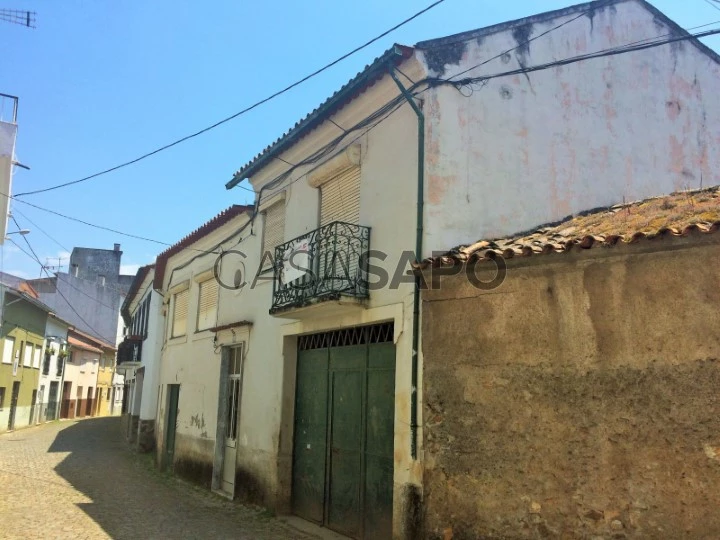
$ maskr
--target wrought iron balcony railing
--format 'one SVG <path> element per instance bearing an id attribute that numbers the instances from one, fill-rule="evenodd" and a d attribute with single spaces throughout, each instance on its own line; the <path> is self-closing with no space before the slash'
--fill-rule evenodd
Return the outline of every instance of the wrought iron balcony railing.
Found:
<path id="1" fill-rule="evenodd" d="M 370 228 L 338 221 L 321 227 L 311 232 L 276 247 L 274 263 L 273 298 L 270 314 L 294 307 L 300 307 L 324 300 L 337 300 L 344 296 L 363 299 L 368 297 L 367 264 L 367 254 L 369 250 Z"/>
<path id="2" fill-rule="evenodd" d="M 142 345 L 143 340 L 142 336 L 128 336 L 118 345 L 117 358 L 117 364 L 128 363 L 128 362 L 139 363 L 141 362 Z"/>

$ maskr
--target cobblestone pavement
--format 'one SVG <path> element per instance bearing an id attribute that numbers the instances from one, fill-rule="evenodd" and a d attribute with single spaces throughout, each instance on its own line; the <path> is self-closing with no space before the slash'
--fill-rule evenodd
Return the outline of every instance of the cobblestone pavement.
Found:
<path id="1" fill-rule="evenodd" d="M 223 499 L 207 491 L 154 470 L 149 457 L 132 453 L 120 436 L 120 419 L 115 417 L 57 422 L 0 435 L 0 539 L 59 538 L 87 539 L 106 538 L 131 539 L 144 538 L 202 539 L 223 538 L 262 540 L 293 538 L 307 540 L 320 538 L 272 517 L 266 512 Z"/>

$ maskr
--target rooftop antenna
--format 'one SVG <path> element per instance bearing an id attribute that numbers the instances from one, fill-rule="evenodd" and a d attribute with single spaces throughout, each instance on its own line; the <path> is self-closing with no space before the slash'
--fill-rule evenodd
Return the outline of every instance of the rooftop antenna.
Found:
<path id="1" fill-rule="evenodd" d="M 0 21 L 8 22 L 8 23 L 21 25 L 30 28 L 36 28 L 36 12 L 32 11 L 22 10 L 4 9 L 0 8 Z"/>

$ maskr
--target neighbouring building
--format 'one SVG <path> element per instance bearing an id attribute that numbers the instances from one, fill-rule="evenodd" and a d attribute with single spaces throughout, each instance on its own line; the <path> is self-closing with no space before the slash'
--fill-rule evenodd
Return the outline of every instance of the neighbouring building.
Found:
<path id="1" fill-rule="evenodd" d="M 94 336 L 107 343 L 116 343 L 117 338 L 120 307 L 134 276 L 121 275 L 120 270 L 122 252 L 119 244 L 115 244 L 113 250 L 75 247 L 71 253 L 69 273 L 58 272 L 51 277 L 27 280 L 39 292 L 41 300 L 52 308 L 54 312 L 81 331 Z"/>
<path id="2" fill-rule="evenodd" d="M 217 331 L 217 345 L 245 341 L 236 421 L 219 407 L 215 452 L 225 445 L 236 464 L 234 491 L 281 512 L 291 512 L 355 538 L 418 537 L 421 533 L 424 499 L 423 328 L 418 289 L 406 272 L 410 261 L 485 238 L 500 238 L 587 210 L 695 186 L 720 184 L 720 149 L 716 127 L 720 122 L 720 66 L 718 55 L 643 0 L 617 0 L 592 2 L 447 37 L 391 48 L 237 172 L 227 188 L 247 180 L 257 195 L 249 225 L 222 244 L 222 249 L 241 251 L 246 259 L 227 253 L 217 271 L 232 286 L 236 273 L 250 283 L 261 253 L 273 253 L 275 261 L 264 260 L 260 283 L 234 291 L 220 289 L 217 326 L 248 321 L 242 332 Z M 219 428 L 229 419 L 239 423 L 225 430 L 225 442 Z"/>
<path id="3" fill-rule="evenodd" d="M 65 360 L 70 352 L 67 339 L 68 331 L 71 325 L 50 312 L 47 322 L 45 333 L 46 346 L 44 352 L 38 385 L 38 409 L 37 422 L 44 422 L 58 419 L 60 414 L 60 404 Z"/>
<path id="4" fill-rule="evenodd" d="M 144 274 L 125 315 L 132 327 L 149 289 L 155 290 L 163 333 L 159 378 L 152 382 L 143 360 L 146 342 L 131 329 L 124 342 L 123 365 L 129 374 L 124 401 L 131 438 L 141 419 L 153 420 L 145 397 L 158 385 L 154 429 L 159 463 L 225 494 L 299 516 L 355 538 L 476 536 L 470 507 L 456 523 L 446 517 L 441 485 L 443 452 L 466 451 L 454 438 L 434 439 L 438 403 L 424 367 L 427 354 L 435 370 L 440 352 L 424 346 L 427 310 L 420 308 L 420 277 L 408 273 L 412 263 L 483 238 L 503 238 L 592 209 L 720 181 L 720 141 L 715 127 L 720 123 L 720 63 L 718 55 L 643 0 L 609 0 L 588 3 L 414 45 L 392 47 L 233 175 L 228 190 L 247 179 L 257 195 L 254 206 L 232 206 L 157 257 L 152 278 Z M 536 511 L 549 503 L 532 499 L 533 493 L 516 494 L 533 511 L 528 526 L 551 535 L 556 525 Z M 489 515 L 478 481 L 446 496 L 473 489 L 477 520 Z M 616 527 L 613 505 L 592 505 Z M 477 331 L 460 319 L 452 319 L 453 333 Z M 451 425 L 477 422 L 457 409 Z M 514 318 L 516 314 L 493 305 L 495 317 Z M 474 480 L 449 480 L 446 491 Z M 444 355 L 466 354 L 461 342 Z M 442 329 L 432 328 L 433 348 Z M 463 299 L 455 296 L 450 303 L 457 310 Z M 599 269 L 596 279 L 611 279 Z"/>
<path id="5" fill-rule="evenodd" d="M 0 303 L 2 310 L 0 317 L 0 337 L 2 337 L 2 354 L 0 362 L 0 432 L 12 430 L 34 424 L 37 418 L 38 390 L 39 373 L 44 352 L 46 325 L 50 308 L 38 300 L 34 291 L 26 284 L 22 283 L 16 288 L 0 283 Z"/>
<path id="6" fill-rule="evenodd" d="M 720 334 L 717 327 L 720 298 L 720 187 L 621 205 L 501 240 L 492 238 L 423 262 L 425 280 L 438 286 L 423 291 L 424 499 L 427 538 L 715 538 L 720 530 L 718 483 L 720 479 Z M 493 288 L 476 288 L 469 275 L 488 283 L 496 276 L 499 258 L 505 281 Z"/>
<path id="7" fill-rule="evenodd" d="M 95 415 L 96 410 L 97 388 L 98 375 L 100 367 L 100 360 L 109 356 L 114 356 L 115 350 L 114 346 L 90 335 L 71 327 L 68 332 L 69 355 L 65 361 L 62 395 L 61 411 L 60 418 L 77 418 Z"/>
<path id="8" fill-rule="evenodd" d="M 116 357 L 116 349 L 108 344 L 105 344 L 102 348 L 102 352 L 99 358 L 95 396 L 94 411 L 93 416 L 108 416 L 113 414 L 113 408 L 112 397 L 114 384 L 114 380 Z"/>
<path id="9" fill-rule="evenodd" d="M 214 486 L 213 472 L 216 453 L 221 446 L 216 444 L 217 433 L 223 426 L 225 413 L 218 414 L 219 406 L 226 405 L 223 396 L 226 389 L 222 385 L 228 372 L 235 381 L 239 377 L 242 352 L 238 349 L 232 352 L 238 356 L 232 370 L 228 367 L 217 334 L 217 314 L 220 285 L 214 276 L 214 267 L 220 253 L 218 245 L 239 228 L 247 224 L 250 207 L 235 205 L 222 212 L 158 256 L 155 265 L 152 287 L 162 294 L 162 323 L 164 340 L 160 360 L 158 409 L 156 423 L 157 457 L 161 465 L 209 487 Z M 236 344 L 239 347 L 250 323 L 237 323 L 233 329 L 239 337 Z M 145 399 L 146 379 L 143 388 L 143 403 Z M 226 241 L 225 249 L 230 249 L 230 244 Z"/>
<path id="10" fill-rule="evenodd" d="M 118 371 L 122 371 L 128 392 L 128 409 L 123 427 L 130 442 L 136 442 L 139 449 L 144 452 L 150 452 L 156 449 L 155 424 L 158 411 L 158 396 L 160 392 L 160 358 L 164 335 L 163 296 L 153 288 L 154 272 L 154 265 L 147 265 L 139 269 L 121 308 L 124 325 L 124 337 L 118 348 Z"/>
<path id="11" fill-rule="evenodd" d="M 0 246 L 4 243 L 6 237 L 10 198 L 8 195 L 12 195 L 12 183 L 13 169 L 15 157 L 14 152 L 17 134 L 17 121 L 18 97 L 0 93 L 0 217 Z"/>

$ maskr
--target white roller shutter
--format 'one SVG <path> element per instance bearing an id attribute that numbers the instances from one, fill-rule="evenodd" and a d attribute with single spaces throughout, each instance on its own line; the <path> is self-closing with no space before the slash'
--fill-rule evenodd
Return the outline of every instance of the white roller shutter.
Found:
<path id="1" fill-rule="evenodd" d="M 175 294 L 174 303 L 172 337 L 185 336 L 187 329 L 188 303 L 188 298 L 189 290 L 187 289 L 183 291 Z"/>
<path id="2" fill-rule="evenodd" d="M 285 210 L 284 201 L 279 201 L 271 206 L 265 211 L 264 228 L 263 253 L 263 267 L 266 268 L 270 266 L 270 259 L 265 256 L 265 252 L 269 252 L 274 261 L 275 254 L 275 248 L 284 242 Z"/>
<path id="3" fill-rule="evenodd" d="M 218 282 L 213 278 L 199 284 L 199 299 L 198 306 L 197 331 L 209 329 L 215 324 L 218 298 Z"/>
<path id="4" fill-rule="evenodd" d="M 321 185 L 321 227 L 335 221 L 340 221 L 359 225 L 360 187 L 360 167 L 353 167 Z"/>
<path id="5" fill-rule="evenodd" d="M 14 359 L 13 356 L 15 340 L 11 337 L 5 337 L 4 342 L 3 350 L 2 363 L 7 364 L 12 364 Z"/>
<path id="6" fill-rule="evenodd" d="M 25 346 L 24 351 L 23 362 L 23 366 L 28 367 L 30 367 L 32 362 L 33 349 L 33 345 L 29 343 L 26 343 Z"/>

